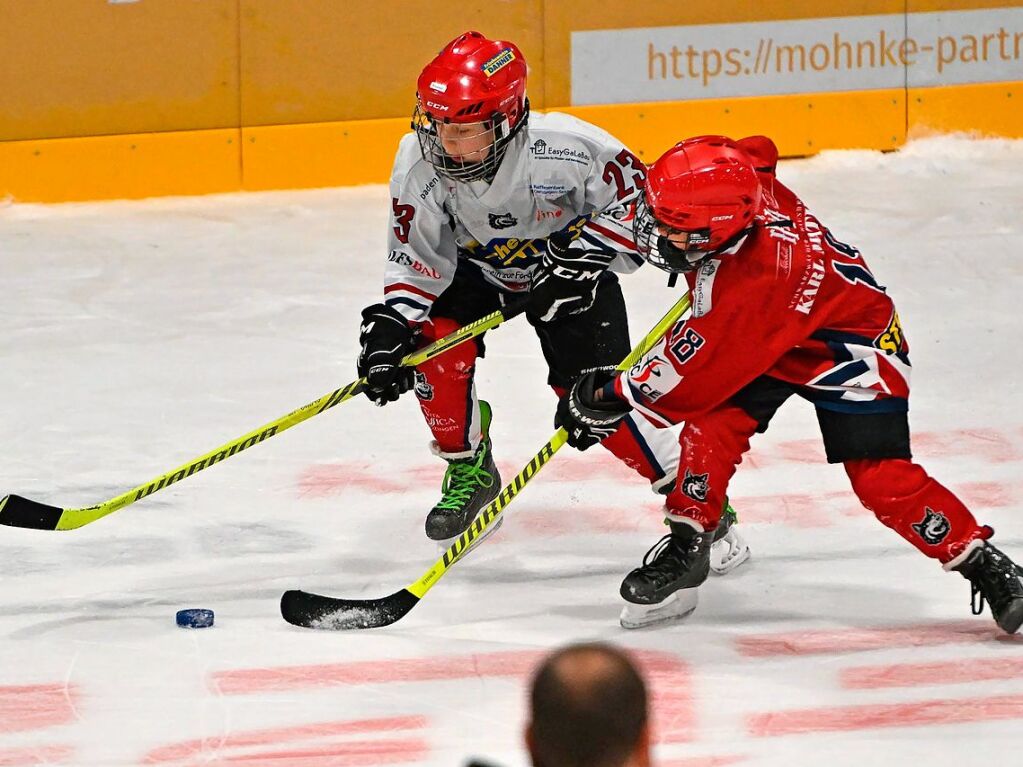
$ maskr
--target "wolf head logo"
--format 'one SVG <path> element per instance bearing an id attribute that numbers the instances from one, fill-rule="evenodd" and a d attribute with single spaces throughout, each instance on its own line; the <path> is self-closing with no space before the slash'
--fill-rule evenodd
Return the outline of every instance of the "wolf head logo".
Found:
<path id="1" fill-rule="evenodd" d="M 433 399 L 434 395 L 434 389 L 428 382 L 425 375 L 418 370 L 414 372 L 414 391 L 416 395 L 420 400 L 429 401 Z"/>
<path id="2" fill-rule="evenodd" d="M 911 525 L 914 531 L 929 545 L 936 545 L 942 542 L 950 532 L 951 527 L 947 517 L 940 512 L 936 512 L 929 507 L 925 507 L 925 518 L 919 522 Z"/>
<path id="3" fill-rule="evenodd" d="M 706 502 L 709 489 L 708 479 L 710 473 L 698 474 L 692 474 L 687 467 L 681 489 L 682 493 L 692 499 L 701 503 Z"/>
<path id="4" fill-rule="evenodd" d="M 517 219 L 510 213 L 489 213 L 489 224 L 492 229 L 504 229 L 516 226 L 518 223 Z"/>

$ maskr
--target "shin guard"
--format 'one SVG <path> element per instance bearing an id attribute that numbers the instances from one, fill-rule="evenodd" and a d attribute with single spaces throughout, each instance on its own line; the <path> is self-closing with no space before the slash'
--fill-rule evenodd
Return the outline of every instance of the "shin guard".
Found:
<path id="1" fill-rule="evenodd" d="M 480 410 L 474 386 L 474 378 L 477 346 L 473 341 L 459 345 L 417 367 L 414 387 L 421 409 L 439 450 L 445 453 L 472 453 L 479 444 L 482 435 Z M 423 346 L 458 329 L 459 323 L 447 318 L 435 318 L 424 326 L 421 338 Z"/>
<path id="2" fill-rule="evenodd" d="M 922 467 L 906 459 L 848 460 L 844 465 L 855 492 L 864 506 L 875 514 L 879 520 L 915 546 L 926 555 L 946 564 L 965 554 L 973 541 L 987 539 L 994 533 L 990 527 L 979 525 L 973 515 L 953 493 L 928 475 Z"/>
<path id="3" fill-rule="evenodd" d="M 685 519 L 698 523 L 703 530 L 714 530 L 719 523 L 725 504 L 728 485 L 750 444 L 750 439 L 757 427 L 757 422 L 741 409 L 733 406 L 722 406 L 686 423 L 679 436 L 681 451 L 678 480 L 666 503 L 666 515 L 669 521 Z"/>

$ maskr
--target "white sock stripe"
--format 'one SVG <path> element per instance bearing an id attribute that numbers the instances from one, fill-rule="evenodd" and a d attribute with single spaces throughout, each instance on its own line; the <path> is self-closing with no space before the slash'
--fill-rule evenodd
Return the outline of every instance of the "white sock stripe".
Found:
<path id="1" fill-rule="evenodd" d="M 967 560 L 970 554 L 984 545 L 984 540 L 980 539 L 975 539 L 969 543 L 965 550 L 959 555 L 947 563 L 943 564 L 943 569 L 950 572 Z"/>
<path id="2" fill-rule="evenodd" d="M 469 458 L 473 457 L 475 453 L 475 449 L 471 449 L 467 451 L 451 453 L 445 452 L 441 450 L 438 444 L 435 440 L 430 440 L 429 447 L 431 453 L 446 460 L 456 460 Z"/>

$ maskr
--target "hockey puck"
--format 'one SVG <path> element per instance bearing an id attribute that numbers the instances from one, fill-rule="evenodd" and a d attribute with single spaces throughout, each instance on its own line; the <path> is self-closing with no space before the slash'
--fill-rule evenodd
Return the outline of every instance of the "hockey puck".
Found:
<path id="1" fill-rule="evenodd" d="M 188 628 L 205 628 L 214 625 L 214 614 L 212 610 L 206 609 L 196 608 L 180 610 L 176 614 L 176 622 L 179 627 Z"/>

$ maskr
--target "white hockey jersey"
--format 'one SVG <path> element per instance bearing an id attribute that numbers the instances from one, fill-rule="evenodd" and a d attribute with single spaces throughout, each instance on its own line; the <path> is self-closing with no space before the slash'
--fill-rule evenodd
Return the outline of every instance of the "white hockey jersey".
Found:
<path id="1" fill-rule="evenodd" d="M 513 138 L 493 182 L 456 182 L 438 175 L 430 164 L 423 159 L 416 134 L 410 132 L 401 140 L 390 182 L 392 205 L 388 236 L 389 252 L 385 275 L 384 300 L 414 324 L 427 320 L 434 300 L 450 285 L 459 264 L 465 262 L 496 288 L 510 292 L 528 291 L 531 274 L 543 257 L 547 235 L 571 227 L 582 228 L 571 248 L 601 251 L 618 254 L 611 267 L 616 272 L 631 272 L 644 262 L 635 249 L 631 230 L 633 203 L 645 180 L 645 165 L 607 132 L 568 115 L 531 113 L 524 128 Z"/>

